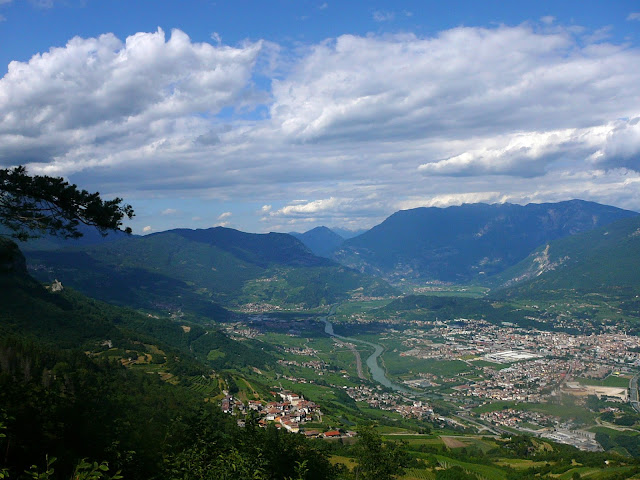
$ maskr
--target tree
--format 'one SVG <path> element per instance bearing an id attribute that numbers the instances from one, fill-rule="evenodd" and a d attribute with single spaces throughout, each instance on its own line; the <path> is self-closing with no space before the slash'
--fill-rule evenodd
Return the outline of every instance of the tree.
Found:
<path id="1" fill-rule="evenodd" d="M 66 182 L 63 178 L 36 175 L 32 176 L 28 175 L 25 167 L 19 166 L 11 169 L 0 169 L 0 223 L 12 231 L 11 236 L 22 241 L 48 234 L 69 238 L 79 238 L 83 234 L 77 229 L 80 224 L 96 227 L 101 234 L 105 235 L 112 230 L 120 230 L 131 234 L 131 228 L 122 229 L 122 221 L 125 217 L 131 219 L 134 215 L 133 207 L 122 203 L 122 199 L 102 200 L 99 193 L 90 193 Z"/>
<path id="2" fill-rule="evenodd" d="M 395 442 L 383 442 L 381 435 L 370 426 L 358 428 L 358 443 L 354 446 L 354 450 L 356 457 L 358 463 L 354 470 L 356 480 L 392 480 L 394 475 L 401 475 L 410 458 L 405 448 L 404 444 Z"/>

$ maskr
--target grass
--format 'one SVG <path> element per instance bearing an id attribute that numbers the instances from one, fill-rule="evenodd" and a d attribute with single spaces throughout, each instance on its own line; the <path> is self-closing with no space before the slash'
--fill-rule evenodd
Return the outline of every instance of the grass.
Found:
<path id="1" fill-rule="evenodd" d="M 350 470 L 354 468 L 357 464 L 357 462 L 353 458 L 342 456 L 337 455 L 333 455 L 329 457 L 329 460 L 332 465 L 341 464 L 347 466 Z"/>
<path id="2" fill-rule="evenodd" d="M 548 463 L 545 461 L 536 461 L 525 459 L 506 459 L 500 459 L 496 464 L 496 465 L 509 467 L 515 469 L 524 469 L 543 466 Z"/>
<path id="3" fill-rule="evenodd" d="M 406 469 L 405 474 L 398 478 L 402 480 L 435 480 L 436 477 L 434 473 L 426 469 L 421 469 L 414 468 L 410 469 Z"/>
<path id="4" fill-rule="evenodd" d="M 578 382 L 583 385 L 593 386 L 616 387 L 628 387 L 630 379 L 629 377 L 622 376 L 610 375 L 603 380 L 583 378 L 577 378 Z"/>
<path id="5" fill-rule="evenodd" d="M 453 378 L 460 374 L 473 371 L 473 368 L 464 362 L 457 360 L 444 360 L 424 359 L 406 356 L 400 356 L 399 352 L 395 352 L 387 350 L 382 355 L 383 361 L 389 375 L 400 376 L 408 374 L 429 373 L 446 378 Z"/>
<path id="6" fill-rule="evenodd" d="M 612 438 L 616 438 L 618 436 L 623 435 L 640 436 L 640 432 L 637 431 L 628 427 L 624 427 L 624 429 L 619 430 L 606 427 L 602 426 L 597 426 L 589 429 L 589 431 L 596 433 L 604 433 L 608 435 Z"/>
<path id="7" fill-rule="evenodd" d="M 434 455 L 437 459 L 442 467 L 449 468 L 452 466 L 459 466 L 464 469 L 480 475 L 488 480 L 506 480 L 506 472 L 494 466 L 476 464 L 465 462 L 441 455 Z"/>
<path id="8" fill-rule="evenodd" d="M 606 469 L 602 469 L 590 467 L 576 467 L 578 468 L 573 468 L 555 477 L 561 480 L 571 480 L 574 473 L 580 474 L 581 478 L 590 479 L 588 480 L 606 479 L 611 478 L 611 476 L 617 473 L 619 474 L 623 474 L 630 471 L 633 467 L 607 467 Z M 629 478 L 624 476 L 622 478 Z"/>

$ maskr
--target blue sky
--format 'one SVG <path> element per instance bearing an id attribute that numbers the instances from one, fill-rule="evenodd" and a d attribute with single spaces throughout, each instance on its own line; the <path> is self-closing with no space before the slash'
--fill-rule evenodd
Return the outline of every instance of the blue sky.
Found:
<path id="1" fill-rule="evenodd" d="M 640 211 L 640 4 L 636 2 L 543 1 L 533 2 L 240 1 L 0 0 L 0 167 L 26 164 L 31 172 L 59 175 L 107 197 L 120 195 L 135 207 L 137 216 L 131 225 L 138 234 L 178 227 L 205 228 L 219 224 L 247 231 L 304 231 L 321 224 L 355 229 L 373 226 L 398 209 L 481 201 L 525 203 L 582 198 Z"/>

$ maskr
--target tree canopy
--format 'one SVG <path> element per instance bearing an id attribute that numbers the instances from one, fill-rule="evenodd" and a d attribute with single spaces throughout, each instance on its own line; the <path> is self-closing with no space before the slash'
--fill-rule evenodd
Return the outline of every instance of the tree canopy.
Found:
<path id="1" fill-rule="evenodd" d="M 124 217 L 131 219 L 134 215 L 133 207 L 122 203 L 123 199 L 102 200 L 99 193 L 91 193 L 67 182 L 63 178 L 37 175 L 29 176 L 24 165 L 9 169 L 0 169 L 0 223 L 9 229 L 13 237 L 23 241 L 47 234 L 69 238 L 80 238 L 82 234 L 78 228 L 80 224 L 96 227 L 101 234 L 106 235 L 109 231 L 118 230 L 131 234 L 131 228 L 122 228 Z"/>
<path id="2" fill-rule="evenodd" d="M 354 469 L 354 473 L 357 480 L 392 480 L 395 475 L 402 475 L 405 467 L 410 458 L 404 444 L 396 442 L 383 442 L 381 435 L 371 426 L 363 426 L 358 429 L 358 442 L 354 448 L 357 464 Z"/>

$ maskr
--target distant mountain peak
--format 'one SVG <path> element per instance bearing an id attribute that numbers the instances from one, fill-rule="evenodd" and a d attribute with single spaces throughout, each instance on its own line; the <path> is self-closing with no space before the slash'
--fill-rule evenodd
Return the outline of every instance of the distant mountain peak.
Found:
<path id="1" fill-rule="evenodd" d="M 342 244 L 344 240 L 344 238 L 325 226 L 318 226 L 304 233 L 291 233 L 291 235 L 303 242 L 314 254 L 325 258 L 330 257 L 334 250 Z"/>

